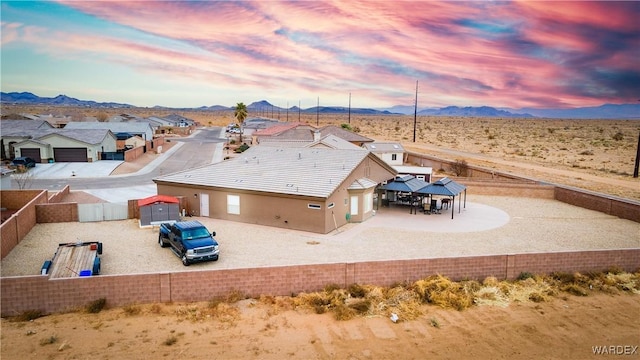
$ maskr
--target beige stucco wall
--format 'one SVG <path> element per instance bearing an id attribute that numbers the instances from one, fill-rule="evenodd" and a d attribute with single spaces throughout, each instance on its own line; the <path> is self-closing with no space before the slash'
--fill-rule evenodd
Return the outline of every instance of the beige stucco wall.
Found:
<path id="1" fill-rule="evenodd" d="M 375 153 L 375 155 L 382 159 L 384 161 L 388 164 L 392 166 L 396 166 L 403 165 L 403 154 L 401 151 L 400 153 Z M 396 156 L 396 160 L 393 160 L 392 157 L 395 154 Z"/>
<path id="2" fill-rule="evenodd" d="M 43 161 L 49 158 L 53 157 L 52 151 L 50 146 L 46 144 L 43 144 L 31 141 L 26 141 L 14 147 L 15 149 L 15 157 L 23 156 L 21 150 L 23 148 L 40 148 L 40 156 Z"/>
<path id="3" fill-rule="evenodd" d="M 76 148 L 87 148 L 87 157 L 89 162 L 100 160 L 99 154 L 102 152 L 116 152 L 116 138 L 111 136 L 106 136 L 101 143 L 91 145 L 83 142 L 54 134 L 41 138 L 40 141 L 50 144 L 52 150 L 51 151 L 53 154 L 53 148 L 59 147 Z M 48 157 L 54 157 L 52 155 Z"/>

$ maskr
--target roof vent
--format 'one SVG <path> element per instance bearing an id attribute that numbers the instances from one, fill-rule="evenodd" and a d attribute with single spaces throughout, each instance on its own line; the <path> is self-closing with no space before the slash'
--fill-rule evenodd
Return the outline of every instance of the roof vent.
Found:
<path id="1" fill-rule="evenodd" d="M 302 157 L 302 156 L 301 152 L 298 152 L 298 159 L 301 159 Z"/>

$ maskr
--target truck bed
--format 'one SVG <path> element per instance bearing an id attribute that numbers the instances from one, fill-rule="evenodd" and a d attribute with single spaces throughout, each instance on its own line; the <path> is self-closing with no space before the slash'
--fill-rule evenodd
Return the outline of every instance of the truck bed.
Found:
<path id="1" fill-rule="evenodd" d="M 87 270 L 91 273 L 95 259 L 98 255 L 97 246 L 93 250 L 91 245 L 73 244 L 61 244 L 53 258 L 49 274 L 50 278 L 59 278 L 76 277 L 80 276 L 81 272 Z"/>

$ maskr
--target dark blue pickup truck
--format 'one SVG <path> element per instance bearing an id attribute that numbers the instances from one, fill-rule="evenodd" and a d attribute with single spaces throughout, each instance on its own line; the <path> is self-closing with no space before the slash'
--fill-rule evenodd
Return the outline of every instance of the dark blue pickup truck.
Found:
<path id="1" fill-rule="evenodd" d="M 204 261 L 217 261 L 219 257 L 219 246 L 217 242 L 214 238 L 216 232 L 210 233 L 204 225 L 197 221 L 185 221 L 181 222 L 176 222 L 172 224 L 164 223 L 160 225 L 158 242 L 161 247 L 165 247 L 170 246 L 175 255 L 179 257 L 186 267 L 192 263 Z"/>

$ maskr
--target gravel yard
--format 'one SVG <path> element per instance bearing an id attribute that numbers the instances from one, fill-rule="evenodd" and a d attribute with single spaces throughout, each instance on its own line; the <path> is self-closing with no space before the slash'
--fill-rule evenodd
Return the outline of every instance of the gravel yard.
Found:
<path id="1" fill-rule="evenodd" d="M 373 218 L 359 224 L 349 224 L 332 233 L 324 235 L 207 218 L 195 218 L 217 233 L 216 238 L 220 244 L 221 254 L 217 262 L 202 263 L 184 267 L 179 260 L 169 249 L 158 247 L 158 228 L 139 228 L 137 220 L 130 220 L 94 223 L 60 223 L 36 225 L 20 244 L 0 263 L 1 276 L 38 275 L 43 262 L 53 256 L 58 243 L 80 241 L 103 241 L 102 275 L 240 268 L 320 263 L 356 262 L 363 261 L 542 252 L 628 248 L 640 248 L 640 224 L 553 200 L 469 195 L 466 208 L 459 214 L 456 202 L 455 219 L 451 219 L 450 212 L 439 215 L 409 214 L 408 208 L 381 208 Z"/>

